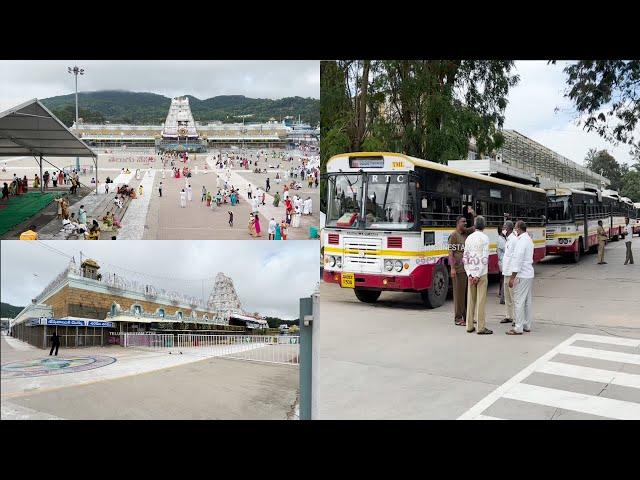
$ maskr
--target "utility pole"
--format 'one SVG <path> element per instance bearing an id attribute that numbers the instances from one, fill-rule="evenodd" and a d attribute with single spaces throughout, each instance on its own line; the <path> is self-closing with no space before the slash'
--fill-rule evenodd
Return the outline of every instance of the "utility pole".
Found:
<path id="1" fill-rule="evenodd" d="M 84 75 L 84 69 L 78 67 L 77 65 L 73 67 L 68 67 L 68 73 L 75 75 L 75 120 L 76 130 L 78 127 L 78 117 L 79 119 L 78 110 L 78 75 Z M 79 172 L 80 168 L 79 157 L 76 157 L 76 171 Z"/>

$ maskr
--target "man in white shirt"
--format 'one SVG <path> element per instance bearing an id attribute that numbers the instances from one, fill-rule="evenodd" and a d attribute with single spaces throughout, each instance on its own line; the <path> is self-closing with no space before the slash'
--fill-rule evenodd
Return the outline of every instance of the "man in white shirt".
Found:
<path id="1" fill-rule="evenodd" d="M 466 322 L 468 334 L 475 331 L 474 324 L 474 319 L 477 320 L 478 329 L 477 334 L 485 335 L 494 333 L 485 327 L 485 308 L 488 280 L 489 240 L 488 236 L 483 232 L 486 224 L 484 216 L 477 216 L 475 219 L 475 226 L 476 230 L 468 236 L 465 242 L 465 249 L 463 258 L 465 271 L 468 277 L 467 307 Z"/>
<path id="2" fill-rule="evenodd" d="M 274 218 L 271 218 L 271 219 L 268 226 L 268 234 L 269 240 L 273 240 L 275 237 L 276 227 L 276 223 L 277 223 Z"/>
<path id="3" fill-rule="evenodd" d="M 533 260 L 534 246 L 533 241 L 526 231 L 527 227 L 525 222 L 519 220 L 516 224 L 516 232 L 518 237 L 516 241 L 510 267 L 511 269 L 511 275 L 509 279 L 509 285 L 512 289 L 515 313 L 515 326 L 505 333 L 508 335 L 522 335 L 523 332 L 529 332 L 531 328 L 532 322 L 531 307 L 532 303 L 532 290 L 534 278 Z"/>
<path id="4" fill-rule="evenodd" d="M 506 238 L 506 242 L 502 265 L 503 285 L 504 296 L 506 307 L 506 311 L 505 318 L 499 323 L 515 323 L 515 318 L 513 295 L 512 290 L 509 286 L 509 279 L 512 273 L 511 266 L 514 250 L 517 240 L 517 236 L 513 229 L 513 222 L 509 220 L 505 220 L 503 228 Z"/>
<path id="5" fill-rule="evenodd" d="M 630 219 L 627 217 L 625 220 L 625 224 L 626 238 L 625 242 L 626 248 L 626 257 L 624 265 L 630 264 L 634 264 L 634 261 L 631 248 L 632 244 L 633 230 L 633 226 L 630 222 Z"/>

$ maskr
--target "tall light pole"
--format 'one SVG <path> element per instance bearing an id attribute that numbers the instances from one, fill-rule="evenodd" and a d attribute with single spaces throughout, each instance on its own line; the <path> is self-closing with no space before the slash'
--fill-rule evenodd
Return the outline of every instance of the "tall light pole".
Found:
<path id="1" fill-rule="evenodd" d="M 78 75 L 84 75 L 84 69 L 78 67 L 77 65 L 73 67 L 68 67 L 68 73 L 75 75 L 75 120 L 76 130 L 78 127 Z M 76 171 L 79 172 L 80 168 L 79 157 L 76 157 Z"/>

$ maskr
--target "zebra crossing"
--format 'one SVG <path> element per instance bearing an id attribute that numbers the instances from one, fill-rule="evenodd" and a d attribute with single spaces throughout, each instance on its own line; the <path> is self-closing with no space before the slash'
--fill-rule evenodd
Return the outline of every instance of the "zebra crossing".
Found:
<path id="1" fill-rule="evenodd" d="M 640 419 L 640 339 L 584 334 L 575 334 L 535 361 L 488 395 L 457 419 L 461 420 L 555 419 Z"/>

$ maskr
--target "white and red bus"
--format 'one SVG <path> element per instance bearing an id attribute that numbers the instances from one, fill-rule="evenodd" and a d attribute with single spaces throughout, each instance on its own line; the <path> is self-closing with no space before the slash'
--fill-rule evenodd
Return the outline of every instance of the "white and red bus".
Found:
<path id="1" fill-rule="evenodd" d="M 598 246 L 597 233 L 598 221 L 602 220 L 604 228 L 609 238 L 615 241 L 624 236 L 625 217 L 633 215 L 632 203 L 618 197 L 616 192 L 605 190 L 601 192 L 585 191 L 565 187 L 547 189 L 547 210 L 546 251 L 547 255 L 565 255 L 573 262 L 577 262 L 586 251 L 594 252 Z"/>
<path id="2" fill-rule="evenodd" d="M 640 202 L 638 202 L 633 204 L 634 218 L 630 218 L 630 222 L 634 222 L 633 231 L 634 234 L 640 234 Z"/>
<path id="3" fill-rule="evenodd" d="M 507 214 L 512 218 L 526 221 L 535 246 L 534 258 L 537 262 L 545 256 L 545 235 L 544 222 L 546 195 L 543 189 L 483 175 L 462 171 L 440 164 L 396 153 L 358 152 L 333 156 L 327 163 L 327 198 L 325 226 L 322 241 L 324 249 L 323 281 L 353 289 L 358 300 L 369 303 L 375 302 L 384 290 L 420 293 L 425 304 L 432 308 L 442 305 L 446 298 L 449 285 L 448 240 L 459 216 L 466 216 L 471 227 L 470 207 L 487 220 L 486 234 L 490 237 L 489 273 L 498 273 L 498 262 L 496 248 L 498 232 Z"/>

